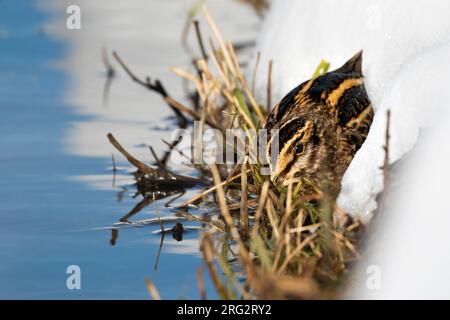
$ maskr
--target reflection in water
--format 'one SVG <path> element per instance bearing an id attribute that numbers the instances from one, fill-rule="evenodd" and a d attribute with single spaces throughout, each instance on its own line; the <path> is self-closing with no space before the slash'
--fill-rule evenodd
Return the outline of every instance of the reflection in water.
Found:
<path id="1" fill-rule="evenodd" d="M 169 71 L 170 67 L 175 66 L 185 67 L 191 65 L 191 57 L 185 52 L 181 43 L 181 35 L 188 13 L 195 1 L 177 0 L 173 1 L 155 0 L 116 1 L 104 0 L 91 1 L 87 0 L 78 1 L 82 14 L 82 29 L 73 31 L 65 29 L 65 10 L 72 0 L 50 0 L 41 4 L 55 14 L 55 19 L 46 25 L 46 29 L 52 36 L 56 36 L 68 44 L 67 56 L 59 63 L 68 73 L 71 78 L 70 89 L 66 94 L 67 100 L 77 114 L 88 116 L 84 121 L 73 122 L 68 129 L 66 148 L 69 153 L 89 157 L 110 157 L 111 148 L 105 139 L 107 132 L 113 132 L 133 155 L 140 159 L 148 159 L 148 150 L 139 146 L 140 144 L 153 145 L 158 153 L 164 147 L 160 139 L 170 141 L 171 131 L 149 131 L 149 127 L 161 125 L 174 112 L 161 101 L 159 96 L 133 83 L 110 55 L 101 54 L 105 51 L 118 51 L 121 57 L 136 74 L 144 80 L 147 75 L 154 79 L 158 79 L 169 89 L 171 94 L 187 104 L 190 98 L 183 95 L 183 87 L 180 79 Z M 248 42 L 256 37 L 257 27 L 260 22 L 251 8 L 229 0 L 221 0 L 208 2 L 208 7 L 226 37 L 240 43 Z M 103 108 L 104 102 L 104 94 L 109 67 L 115 69 L 116 76 L 107 96 L 107 108 Z M 195 44 L 195 34 L 191 31 L 188 41 Z M 205 30 L 204 38 L 209 39 Z"/>
<path id="2" fill-rule="evenodd" d="M 139 202 L 111 228 L 111 235 L 110 244 L 115 247 L 119 234 L 119 228 L 116 226 L 132 225 L 136 226 L 149 225 L 158 223 L 160 226 L 160 242 L 155 260 L 154 271 L 158 271 L 158 265 L 166 233 L 172 233 L 172 238 L 179 242 L 183 240 L 183 234 L 186 230 L 181 222 L 177 221 L 173 227 L 168 229 L 164 227 L 165 223 L 184 218 L 168 217 L 161 217 L 156 201 L 167 198 L 172 197 L 165 205 L 167 207 L 185 194 L 187 188 L 191 188 L 204 183 L 200 180 L 176 175 L 168 171 L 163 163 L 158 162 L 160 167 L 157 170 L 149 167 L 143 169 L 151 169 L 151 172 L 138 170 L 134 172 L 137 190 L 133 198 L 140 195 L 144 198 Z M 150 204 L 154 204 L 158 216 L 157 218 L 131 222 L 129 219 L 140 212 Z M 118 199 L 122 197 L 123 191 L 118 192 Z M 188 227 L 187 230 L 198 230 L 194 227 Z"/>
<path id="3" fill-rule="evenodd" d="M 108 104 L 109 94 L 112 82 L 116 75 L 116 72 L 109 60 L 108 53 L 107 49 L 104 46 L 102 49 L 102 61 L 104 65 L 106 72 L 105 77 L 105 81 L 103 89 L 103 107 L 106 108 Z"/>
<path id="4" fill-rule="evenodd" d="M 182 112 L 171 102 L 171 98 L 168 92 L 159 79 L 153 80 L 147 76 L 145 80 L 143 80 L 136 76 L 123 61 L 117 53 L 113 51 L 113 56 L 132 80 L 140 85 L 145 88 L 160 95 L 177 117 L 178 125 L 181 128 L 187 128 L 188 120 Z"/>
<path id="5" fill-rule="evenodd" d="M 152 148 L 150 148 L 155 158 L 157 168 L 153 168 L 146 165 L 138 160 L 125 150 L 113 136 L 112 134 L 107 134 L 111 143 L 131 164 L 135 166 L 138 170 L 133 173 L 135 180 L 136 192 L 133 198 L 141 195 L 143 199 L 136 204 L 127 214 L 120 219 L 120 223 L 130 223 L 129 219 L 141 211 L 150 204 L 154 203 L 158 216 L 157 220 L 160 224 L 162 233 L 161 236 L 161 241 L 158 252 L 157 261 L 159 260 L 159 255 L 161 250 L 165 232 L 163 219 L 160 216 L 156 201 L 170 197 L 173 197 L 165 203 L 165 207 L 169 207 L 171 203 L 185 195 L 186 189 L 208 184 L 208 181 L 202 178 L 195 178 L 179 175 L 170 171 L 167 167 L 165 162 L 160 161 Z M 170 229 L 174 239 L 181 242 L 184 229 L 181 223 L 177 222 L 174 227 Z M 115 245 L 118 237 L 118 228 L 113 228 L 110 244 Z M 113 159 L 113 181 L 115 181 L 116 172 L 114 156 Z M 169 150 L 165 153 L 170 155 L 176 144 L 169 145 Z M 156 220 L 146 220 L 146 224 L 152 223 Z"/>

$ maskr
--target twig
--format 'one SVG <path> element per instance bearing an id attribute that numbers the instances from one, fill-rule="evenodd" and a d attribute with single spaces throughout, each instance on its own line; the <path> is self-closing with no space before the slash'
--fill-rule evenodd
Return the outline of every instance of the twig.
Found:
<path id="1" fill-rule="evenodd" d="M 159 260 L 162 249 L 163 244 L 165 235 L 165 232 L 163 223 L 161 219 L 159 209 L 156 203 L 156 199 L 154 191 L 153 193 L 153 201 L 160 226 L 161 232 L 161 238 L 160 243 L 157 254 L 154 267 L 154 271 L 156 272 L 158 267 Z"/>
<path id="2" fill-rule="evenodd" d="M 260 57 L 261 55 L 259 51 L 258 50 L 256 57 L 255 65 L 254 68 L 252 78 L 252 94 L 255 95 L 255 88 L 256 80 L 256 76 L 260 61 Z"/>
<path id="3" fill-rule="evenodd" d="M 197 20 L 195 20 L 193 21 L 195 29 L 198 42 L 202 55 L 203 59 L 206 61 L 208 60 L 208 56 L 206 53 L 202 37 L 199 25 L 199 21 Z"/>
<path id="4" fill-rule="evenodd" d="M 113 169 L 112 167 L 113 172 L 113 176 L 112 187 L 115 188 L 116 176 L 117 168 L 116 166 L 114 154 L 113 153 L 111 154 Z"/>
<path id="5" fill-rule="evenodd" d="M 254 221 L 255 219 L 255 224 L 252 231 L 253 231 L 252 237 L 257 237 L 258 235 L 260 222 L 266 202 L 268 191 L 269 186 L 269 182 L 270 181 L 266 180 L 263 185 L 261 189 L 261 192 L 259 198 L 259 202 L 258 207 L 256 211 Z"/>
<path id="6" fill-rule="evenodd" d="M 221 280 L 214 262 L 214 248 L 212 244 L 212 240 L 209 234 L 205 233 L 203 238 L 201 242 L 201 250 L 205 261 L 210 273 L 212 281 L 216 289 L 220 296 L 224 299 L 229 299 L 228 292 L 224 286 Z"/>
<path id="7" fill-rule="evenodd" d="M 154 156 L 155 161 L 159 168 L 172 174 L 167 168 L 165 164 L 158 158 L 152 146 L 149 146 L 149 149 L 152 154 L 153 158 Z"/>
<path id="8" fill-rule="evenodd" d="M 203 269 L 202 267 L 198 267 L 197 270 L 197 279 L 200 295 L 200 299 L 205 300 L 207 299 L 206 292 L 204 284 L 203 275 Z"/>
<path id="9" fill-rule="evenodd" d="M 289 264 L 289 262 L 301 252 L 306 245 L 310 243 L 310 241 L 314 240 L 318 235 L 319 234 L 315 233 L 307 237 L 300 245 L 296 247 L 288 257 L 286 257 L 283 263 L 279 269 L 277 270 L 277 274 L 279 275 L 283 273 L 286 268 Z"/>
<path id="10" fill-rule="evenodd" d="M 160 162 L 166 167 L 167 161 L 168 161 L 170 156 L 171 156 L 172 152 L 178 144 L 179 143 L 182 141 L 181 137 L 177 140 L 172 141 L 172 143 L 165 143 L 168 145 L 169 149 L 170 150 L 167 150 L 162 158 L 161 160 L 160 158 Z M 164 139 L 163 142 L 165 142 Z"/>
<path id="11" fill-rule="evenodd" d="M 267 114 L 269 114 L 272 108 L 272 101 L 271 103 L 272 95 L 272 74 L 273 64 L 273 60 L 270 60 L 269 63 L 268 71 L 267 90 Z"/>
<path id="12" fill-rule="evenodd" d="M 382 191 L 378 195 L 378 207 L 375 216 L 379 217 L 378 216 L 384 207 L 386 198 L 388 192 L 389 186 L 389 158 L 390 146 L 389 148 L 390 140 L 390 127 L 391 113 L 390 108 L 387 112 L 386 126 L 385 137 L 385 144 L 383 147 L 384 152 L 385 152 L 383 165 L 382 170 L 383 168 L 383 187 Z M 374 228 L 375 223 L 371 223 L 371 228 Z"/>
<path id="13" fill-rule="evenodd" d="M 185 106 L 180 103 L 169 96 L 167 96 L 165 100 L 174 108 L 180 111 L 181 112 L 188 114 L 190 116 L 195 120 L 200 121 L 201 119 L 201 115 L 196 112 L 197 111 L 192 110 Z M 222 130 L 222 128 L 211 121 L 207 119 L 205 119 L 205 123 L 209 125 L 210 127 Z"/>
<path id="14" fill-rule="evenodd" d="M 193 162 L 182 150 L 181 150 L 175 147 L 177 146 L 172 144 L 175 142 L 177 142 L 177 144 L 181 141 L 181 137 L 179 140 L 175 140 L 174 142 L 170 143 L 167 141 L 163 139 L 161 139 L 162 142 L 170 148 L 175 151 L 181 156 L 188 161 L 192 166 Z"/>
<path id="15" fill-rule="evenodd" d="M 103 89 L 103 96 L 102 94 L 103 102 L 103 107 L 107 107 L 107 106 L 109 102 L 109 94 L 112 82 L 115 77 L 116 73 L 115 69 L 109 61 L 107 49 L 104 46 L 102 49 L 102 61 L 106 70 L 106 77 Z"/>
<path id="16" fill-rule="evenodd" d="M 244 163 L 241 168 L 241 197 L 240 210 L 241 214 L 240 219 L 240 224 L 242 233 L 246 236 L 248 235 L 248 188 L 247 173 L 246 164 Z"/>
<path id="17" fill-rule="evenodd" d="M 140 212 L 148 205 L 151 203 L 151 199 L 149 197 L 145 197 L 137 204 L 125 215 L 118 221 L 123 222 L 129 222 L 129 218 L 130 218 Z"/>
<path id="18" fill-rule="evenodd" d="M 178 119 L 180 127 L 185 127 L 187 123 L 187 119 L 178 108 L 174 106 L 172 100 L 170 96 L 160 81 L 157 78 L 153 83 L 149 77 L 144 81 L 136 76 L 129 68 L 124 62 L 118 54 L 114 50 L 113 55 L 116 60 L 130 77 L 133 81 L 145 87 L 150 90 L 160 94 L 169 106 L 174 112 Z"/>
<path id="19" fill-rule="evenodd" d="M 149 292 L 153 300 L 161 300 L 161 298 L 158 291 L 151 280 L 147 279 L 145 279 L 145 284 L 146 282 L 147 289 Z"/>
<path id="20" fill-rule="evenodd" d="M 195 196 L 184 203 L 176 207 L 184 207 L 195 202 L 211 192 L 217 190 L 217 188 L 222 187 L 232 181 L 240 177 L 241 177 L 241 173 L 232 177 L 227 180 L 223 181 L 218 184 L 216 184 L 212 187 L 201 193 Z M 250 169 L 248 169 L 247 172 L 250 172 Z"/>
<path id="21" fill-rule="evenodd" d="M 191 51 L 187 42 L 188 42 L 188 38 L 189 32 L 191 25 L 191 23 L 206 0 L 198 0 L 190 9 L 187 18 L 184 24 L 182 32 L 181 41 L 183 49 L 189 52 L 191 52 Z"/>
<path id="22" fill-rule="evenodd" d="M 107 136 L 110 142 L 126 159 L 137 168 L 144 173 L 149 173 L 151 172 L 151 168 L 135 158 L 124 149 L 111 133 L 107 133 L 109 134 Z"/>
<path id="23" fill-rule="evenodd" d="M 388 186 L 389 172 L 389 155 L 390 147 L 389 149 L 390 135 L 390 127 L 391 113 L 390 108 L 387 112 L 387 120 L 385 136 L 385 144 L 384 148 L 385 154 L 383 168 L 383 189 L 386 190 Z"/>

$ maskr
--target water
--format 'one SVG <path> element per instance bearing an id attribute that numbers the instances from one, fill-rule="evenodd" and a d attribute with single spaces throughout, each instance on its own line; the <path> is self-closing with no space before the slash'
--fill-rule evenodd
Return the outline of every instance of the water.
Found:
<path id="1" fill-rule="evenodd" d="M 181 47 L 180 36 L 187 13 L 194 1 L 78 1 L 82 11 L 82 30 L 65 29 L 65 9 L 72 1 L 48 1 L 0 1 L 0 175 L 0 298 L 73 299 L 145 299 L 149 296 L 143 279 L 152 279 L 163 298 L 199 298 L 195 271 L 202 263 L 198 249 L 198 231 L 188 231 L 179 243 L 166 234 L 157 273 L 154 266 L 160 240 L 158 224 L 120 230 L 114 246 L 110 244 L 111 230 L 101 228 L 111 226 L 136 205 L 142 198 L 133 199 L 131 167 L 118 153 L 114 152 L 118 168 L 114 186 L 111 164 L 113 149 L 106 139 L 106 132 L 112 132 L 126 148 L 140 159 L 151 160 L 147 145 L 152 145 L 160 155 L 165 150 L 161 138 L 169 139 L 174 126 L 170 111 L 158 97 L 135 84 L 114 64 L 117 74 L 110 87 L 108 101 L 104 102 L 105 70 L 101 57 L 102 48 L 117 50 L 139 76 L 151 75 L 160 78 L 175 97 L 183 99 L 182 82 L 167 70 L 172 66 L 189 66 L 189 57 Z M 259 24 L 258 20 L 251 10 L 232 1 L 212 1 L 210 10 L 227 37 L 237 41 L 248 41 L 255 37 Z M 81 269 L 81 290 L 68 290 L 66 286 L 68 265 L 78 265 Z M 129 220 L 155 218 L 155 207 L 151 205 Z M 175 214 L 158 201 L 162 217 L 169 217 Z M 215 297 L 213 288 L 205 273 L 207 297 Z M 118 197 L 124 186 L 123 199 Z M 184 226 L 195 226 L 185 221 Z"/>

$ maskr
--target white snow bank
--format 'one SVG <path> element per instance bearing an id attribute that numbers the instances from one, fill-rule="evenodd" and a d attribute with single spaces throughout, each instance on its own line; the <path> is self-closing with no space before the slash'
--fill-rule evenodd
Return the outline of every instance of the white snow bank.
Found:
<path id="1" fill-rule="evenodd" d="M 390 196 L 388 209 L 381 212 L 380 220 L 381 224 L 369 242 L 369 249 L 359 268 L 351 298 L 366 299 L 380 298 L 385 299 L 450 299 L 450 256 L 448 252 L 450 221 L 450 206 L 448 185 L 450 181 L 450 144 L 448 140 L 450 136 L 450 108 L 445 98 L 450 82 L 450 63 L 446 62 L 450 56 L 450 43 L 425 54 L 412 65 L 401 71 L 386 96 L 386 100 L 393 103 L 403 102 L 414 107 L 408 109 L 408 113 L 414 113 L 418 115 L 437 114 L 440 118 L 433 121 L 433 125 L 422 132 L 413 155 L 403 167 L 400 175 L 404 181 Z M 417 133 L 416 128 L 427 121 L 406 114 L 402 119 L 395 122 L 399 127 L 395 128 L 398 138 L 410 141 Z M 411 92 L 411 97 L 402 97 L 401 92 Z"/>
<path id="2" fill-rule="evenodd" d="M 338 201 L 342 208 L 356 215 L 363 214 L 362 219 L 367 218 L 366 214 L 375 208 L 374 196 L 381 190 L 381 172 L 379 168 L 383 162 L 383 151 L 385 124 L 385 110 L 392 109 L 391 162 L 396 161 L 414 145 L 419 131 L 430 117 L 438 113 L 432 109 L 441 107 L 440 103 L 446 100 L 446 91 L 435 84 L 446 80 L 441 68 L 447 63 L 447 58 L 438 52 L 450 41 L 450 2 L 443 0 L 417 0 L 413 2 L 406 0 L 389 1 L 335 0 L 274 1 L 261 33 L 257 50 L 261 52 L 261 61 L 257 86 L 259 92 L 264 92 L 267 68 L 267 60 L 274 59 L 273 83 L 274 101 L 280 98 L 296 85 L 310 77 L 322 57 L 332 62 L 332 68 L 338 67 L 360 49 L 364 50 L 363 72 L 366 77 L 365 83 L 376 113 L 373 125 L 366 142 L 356 156 L 343 179 L 343 188 Z"/>
<path id="3" fill-rule="evenodd" d="M 450 56 L 450 43 L 431 48 L 420 55 L 404 64 L 390 82 L 385 91 L 372 126 L 371 131 L 365 143 L 349 167 L 344 177 L 341 194 L 339 200 L 340 205 L 351 212 L 362 215 L 362 219 L 367 218 L 367 214 L 377 206 L 373 196 L 380 191 L 383 183 L 381 167 L 384 160 L 384 152 L 382 148 L 385 144 L 386 117 L 387 109 L 391 109 L 390 144 L 390 157 L 391 163 L 398 160 L 415 145 L 420 131 L 445 119 L 450 123 L 450 119 L 445 117 L 447 113 L 445 112 L 449 107 L 447 100 L 448 87 L 450 83 L 450 64 L 448 60 Z M 439 141 L 445 146 L 447 142 L 442 137 Z M 408 174 L 415 175 L 417 170 Z"/>

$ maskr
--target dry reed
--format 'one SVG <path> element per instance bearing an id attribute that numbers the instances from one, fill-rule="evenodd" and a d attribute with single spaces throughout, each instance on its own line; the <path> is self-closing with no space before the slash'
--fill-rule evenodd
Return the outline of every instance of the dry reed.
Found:
<path id="1" fill-rule="evenodd" d="M 200 237 L 200 248 L 208 271 L 219 296 L 224 299 L 283 299 L 287 298 L 304 299 L 334 298 L 339 296 L 339 289 L 352 261 L 358 258 L 357 242 L 361 223 L 350 218 L 321 192 L 306 199 L 299 198 L 300 183 L 291 183 L 285 188 L 275 187 L 268 177 L 260 174 L 262 160 L 248 148 L 243 162 L 232 166 L 200 164 L 196 167 L 211 178 L 213 186 L 177 207 L 189 210 L 188 205 L 216 197 L 218 212 L 223 224 L 207 227 Z M 199 22 L 194 22 L 201 57 L 195 60 L 195 73 L 172 67 L 173 72 L 192 83 L 199 97 L 199 104 L 194 108 L 184 106 L 168 95 L 162 95 L 169 106 L 186 117 L 202 122 L 202 128 L 207 126 L 224 131 L 231 128 L 244 130 L 250 139 L 249 129 L 257 130 L 263 126 L 268 112 L 271 108 L 271 78 L 272 62 L 269 68 L 266 105 L 258 102 L 241 69 L 237 55 L 232 43 L 223 39 L 218 28 L 206 8 L 202 7 L 201 12 L 214 37 L 208 41 L 209 51 L 203 43 Z M 138 80 L 126 66 L 116 53 L 116 58 L 134 80 L 152 90 L 151 82 Z M 327 72 L 329 64 L 323 60 L 314 73 L 314 77 Z M 198 271 L 199 287 L 202 298 L 206 297 L 201 270 Z M 141 164 L 123 149 L 122 153 L 139 168 Z M 250 163 L 249 159 L 257 159 L 257 164 Z M 158 297 L 151 285 L 152 296 Z M 252 83 L 256 76 L 256 67 Z"/>

